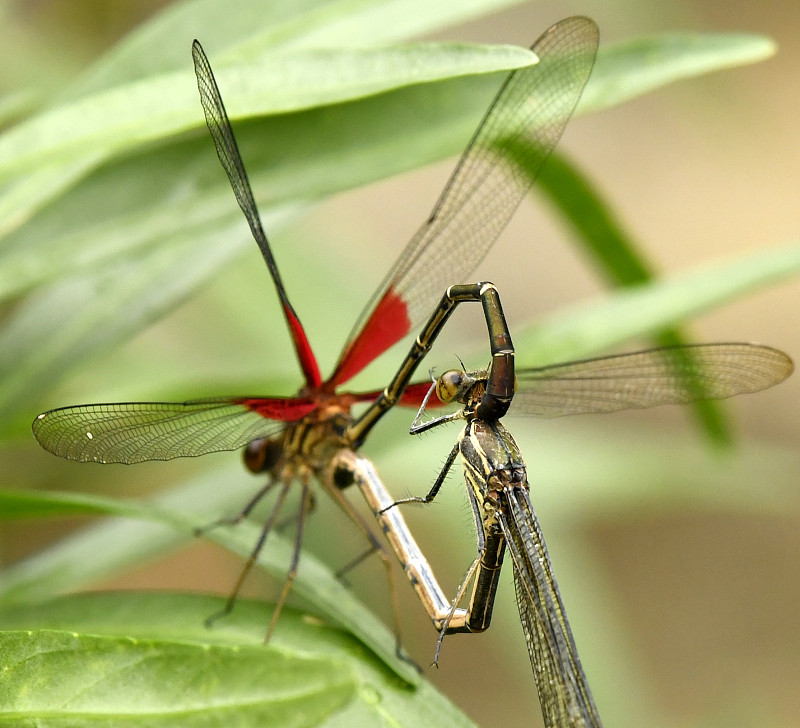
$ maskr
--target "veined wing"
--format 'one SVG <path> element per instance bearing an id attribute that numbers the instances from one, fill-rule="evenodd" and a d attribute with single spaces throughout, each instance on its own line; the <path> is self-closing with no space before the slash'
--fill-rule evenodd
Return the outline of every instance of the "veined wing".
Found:
<path id="1" fill-rule="evenodd" d="M 275 285 L 293 341 L 296 353 L 308 387 L 315 388 L 321 384 L 321 378 L 317 362 L 303 327 L 289 300 L 267 238 L 262 226 L 248 178 L 222 98 L 209 62 L 199 42 L 195 40 L 192 46 L 192 52 L 198 89 L 208 128 L 214 142 L 218 157 L 226 173 L 238 203 L 247 220 L 253 237 L 258 245 Z"/>
<path id="2" fill-rule="evenodd" d="M 793 363 L 788 355 L 772 347 L 746 343 L 720 343 L 665 347 L 618 355 L 576 361 L 537 368 L 517 369 L 517 389 L 510 410 L 510 414 L 526 414 L 549 417 L 577 414 L 603 413 L 668 404 L 683 404 L 701 399 L 721 399 L 768 388 L 786 379 L 793 372 Z"/>
<path id="3" fill-rule="evenodd" d="M 253 398 L 193 400 L 182 403 L 145 402 L 81 405 L 59 408 L 41 414 L 33 421 L 32 434 L 43 448 L 60 457 L 83 462 L 129 463 L 197 456 L 213 452 L 234 450 L 243 447 L 253 440 L 276 434 L 283 426 L 279 420 L 267 418 L 269 412 L 284 411 L 284 421 L 289 414 L 301 417 L 316 406 L 294 398 Z"/>
<path id="4" fill-rule="evenodd" d="M 553 25 L 531 47 L 539 59 L 538 64 L 511 72 L 494 99 L 430 215 L 405 248 L 396 263 L 367 306 L 350 335 L 331 380 L 337 385 L 346 381 L 426 319 L 447 285 L 465 282 L 507 224 L 532 183 L 532 172 L 538 171 L 559 140 L 592 69 L 598 43 L 598 27 L 588 18 L 572 17 Z M 534 141 L 526 147 L 524 164 L 509 164 L 508 151 L 523 136 Z"/>
<path id="5" fill-rule="evenodd" d="M 505 491 L 506 508 L 501 509 L 501 524 L 513 562 L 514 580 L 519 611 L 546 728 L 602 728 L 602 724 L 582 667 L 551 566 L 545 542 L 526 491 L 522 487 Z"/>

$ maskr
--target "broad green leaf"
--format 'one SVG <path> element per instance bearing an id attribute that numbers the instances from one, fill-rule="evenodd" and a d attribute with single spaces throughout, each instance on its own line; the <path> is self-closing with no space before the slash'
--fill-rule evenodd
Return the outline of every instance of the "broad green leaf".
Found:
<path id="1" fill-rule="evenodd" d="M 13 665 L 0 689 L 2 717 L 24 719 L 50 708 L 47 718 L 113 725 L 145 724 L 162 726 L 220 725 L 333 726 L 356 725 L 394 726 L 447 725 L 466 728 L 474 724 L 425 682 L 410 690 L 350 636 L 290 609 L 284 610 L 279 627 L 268 645 L 262 644 L 264 619 L 269 617 L 261 603 L 241 601 L 233 615 L 208 629 L 202 625 L 206 617 L 221 607 L 222 600 L 203 596 L 131 592 L 75 595 L 0 612 L 0 638 L 6 665 Z"/>
<path id="2" fill-rule="evenodd" d="M 278 55 L 266 54 L 240 60 L 234 65 L 214 64 L 217 81 L 225 97 L 230 99 L 231 119 L 289 113 L 330 104 L 341 103 L 416 84 L 516 68 L 535 62 L 535 56 L 525 49 L 509 46 L 496 47 L 464 44 L 411 44 L 397 47 L 357 50 L 317 50 Z M 204 126 L 187 46 L 186 70 L 140 80 L 46 111 L 0 136 L 0 183 L 40 166 L 74 165 L 88 155 L 109 158 L 124 150 Z"/>
<path id="3" fill-rule="evenodd" d="M 72 631 L 42 629 L 0 633 L 0 647 L 4 656 L 4 678 L 0 693 L 0 722 L 9 725 L 84 725 L 125 726 L 135 721 L 138 725 L 195 727 L 215 725 L 314 726 L 343 709 L 355 694 L 355 680 L 343 662 L 310 657 L 263 646 L 194 644 L 181 641 L 138 639 L 122 635 L 106 637 Z"/>

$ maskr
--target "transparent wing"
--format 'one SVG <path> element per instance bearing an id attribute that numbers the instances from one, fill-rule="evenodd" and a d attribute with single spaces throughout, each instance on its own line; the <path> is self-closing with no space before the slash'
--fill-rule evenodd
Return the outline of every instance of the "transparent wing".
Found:
<path id="1" fill-rule="evenodd" d="M 546 728 L 601 728 L 602 724 L 582 667 L 551 566 L 545 542 L 525 489 L 516 488 L 505 491 L 507 507 L 502 509 L 500 521 L 513 562 L 514 580 L 519 611 Z"/>
<path id="2" fill-rule="evenodd" d="M 701 399 L 720 399 L 761 390 L 777 384 L 787 378 L 793 371 L 793 361 L 785 353 L 767 346 L 744 343 L 721 343 L 666 347 L 565 363 L 544 367 L 517 370 L 517 388 L 510 410 L 510 414 L 526 414 L 549 417 L 577 414 L 603 413 L 668 404 L 683 404 Z"/>
<path id="3" fill-rule="evenodd" d="M 213 452 L 235 450 L 256 439 L 275 435 L 284 425 L 268 418 L 241 402 L 266 402 L 261 397 L 245 400 L 199 400 L 182 403 L 155 403 L 147 402 L 79 405 L 55 409 L 39 415 L 32 424 L 33 435 L 41 446 L 55 455 L 80 462 L 129 463 L 197 456 Z"/>
<path id="4" fill-rule="evenodd" d="M 247 175 L 222 98 L 209 62 L 199 42 L 195 40 L 192 46 L 192 52 L 198 89 L 208 128 L 214 142 L 218 157 L 226 173 L 238 203 L 246 218 L 253 237 L 258 245 L 275 285 L 293 341 L 296 353 L 308 386 L 315 387 L 322 383 L 317 362 L 302 325 L 289 300 L 267 238 L 264 232 Z"/>
<path id="5" fill-rule="evenodd" d="M 593 65 L 598 43 L 598 29 L 589 18 L 571 17 L 552 26 L 531 47 L 539 59 L 538 64 L 511 73 L 494 99 L 430 215 L 406 247 L 354 327 L 331 381 L 341 384 L 417 326 L 428 316 L 448 285 L 465 283 L 509 221 L 542 165 L 556 145 L 576 105 Z M 518 140 L 524 137 L 534 143 L 525 145 L 524 159 L 520 159 Z M 511 148 L 519 164 L 509 164 Z"/>

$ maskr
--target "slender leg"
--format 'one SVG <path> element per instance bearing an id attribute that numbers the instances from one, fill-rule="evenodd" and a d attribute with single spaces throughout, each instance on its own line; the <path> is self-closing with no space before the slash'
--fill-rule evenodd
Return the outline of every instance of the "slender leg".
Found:
<path id="1" fill-rule="evenodd" d="M 346 574 L 358 566 L 377 552 L 381 552 L 383 548 L 379 548 L 376 544 L 371 543 L 369 547 L 335 572 L 335 576 L 344 583 L 347 583 Z"/>
<path id="2" fill-rule="evenodd" d="M 298 512 L 293 513 L 278 521 L 275 525 L 275 530 L 280 533 L 281 533 L 290 525 L 296 524 L 300 516 L 299 510 Z M 313 490 L 310 493 L 310 501 L 308 509 L 308 515 L 312 514 L 316 509 L 316 499 Z"/>
<path id="3" fill-rule="evenodd" d="M 269 641 L 274 631 L 278 618 L 287 598 L 296 577 L 305 524 L 312 505 L 311 491 L 306 478 L 302 484 L 301 506 L 299 515 L 290 565 L 282 590 L 278 598 L 264 639 L 265 643 Z"/>
<path id="4" fill-rule="evenodd" d="M 224 607 L 218 612 L 213 614 L 206 619 L 205 624 L 210 627 L 215 621 L 231 612 L 245 579 L 253 567 L 265 543 L 288 493 L 291 483 L 284 482 L 270 514 L 262 529 L 259 537 L 244 566 Z"/>
<path id="5" fill-rule="evenodd" d="M 237 525 L 247 518 L 255 507 L 270 491 L 278 482 L 272 477 L 245 505 L 239 513 L 233 516 L 220 518 L 205 525 L 195 528 L 193 532 L 196 538 L 220 526 L 233 526 Z"/>

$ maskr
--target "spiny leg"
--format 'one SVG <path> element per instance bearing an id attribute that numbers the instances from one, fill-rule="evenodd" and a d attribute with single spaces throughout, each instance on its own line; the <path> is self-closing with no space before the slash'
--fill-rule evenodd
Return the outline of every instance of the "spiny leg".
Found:
<path id="1" fill-rule="evenodd" d="M 448 456 L 440 473 L 430 490 L 425 496 L 413 496 L 397 500 L 390 505 L 380 511 L 381 514 L 396 506 L 407 503 L 421 503 L 426 504 L 432 502 L 438 493 L 450 469 L 459 453 L 459 444 L 457 443 L 452 449 Z"/>

